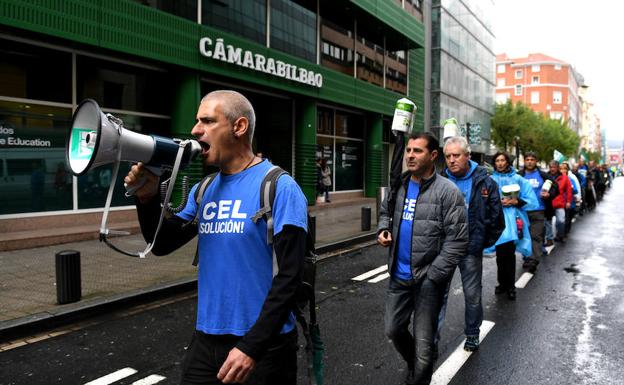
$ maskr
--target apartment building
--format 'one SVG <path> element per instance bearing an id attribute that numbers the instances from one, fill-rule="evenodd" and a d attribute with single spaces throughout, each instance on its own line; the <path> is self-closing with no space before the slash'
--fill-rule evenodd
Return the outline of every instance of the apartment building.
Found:
<path id="1" fill-rule="evenodd" d="M 511 58 L 504 53 L 496 56 L 496 103 L 504 103 L 509 100 L 523 103 L 535 111 L 543 113 L 553 119 L 561 119 L 568 122 L 569 127 L 578 133 L 581 125 L 581 101 L 579 97 L 579 88 L 584 85 L 583 77 L 567 62 L 539 53 L 534 53 L 522 58 Z"/>

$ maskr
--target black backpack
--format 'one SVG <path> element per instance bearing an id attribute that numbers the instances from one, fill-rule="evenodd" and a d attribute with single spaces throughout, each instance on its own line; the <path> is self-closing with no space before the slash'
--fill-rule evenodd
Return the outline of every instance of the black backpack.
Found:
<path id="1" fill-rule="evenodd" d="M 313 358 L 314 350 L 322 350 L 316 316 L 315 289 L 316 267 L 317 257 L 314 242 L 308 225 L 306 240 L 306 247 L 302 281 L 298 289 L 296 297 L 296 307 L 294 311 L 296 318 L 302 329 L 306 340 L 306 351 L 308 359 L 308 370 L 311 385 L 317 384 L 313 370 Z M 273 246 L 274 230 L 273 214 L 272 209 L 276 192 L 278 179 L 283 175 L 288 175 L 286 171 L 277 166 L 272 166 L 265 175 L 260 186 L 260 208 L 251 219 L 254 223 L 263 218 L 267 224 L 267 244 Z M 208 187 L 214 180 L 217 173 L 213 173 L 203 178 L 195 192 L 194 198 L 198 209 L 192 224 L 197 225 L 201 211 L 199 208 L 205 192 Z M 273 249 L 273 277 L 278 273 L 277 261 L 274 247 Z M 193 261 L 193 265 L 197 266 L 199 259 L 198 248 Z M 305 310 L 308 305 L 310 319 L 306 321 Z M 308 214 L 308 224 L 311 222 Z"/>

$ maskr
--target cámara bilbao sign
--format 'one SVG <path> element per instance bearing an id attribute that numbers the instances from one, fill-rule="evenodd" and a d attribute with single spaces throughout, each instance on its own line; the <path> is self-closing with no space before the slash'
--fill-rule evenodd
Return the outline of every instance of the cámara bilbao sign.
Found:
<path id="1" fill-rule="evenodd" d="M 322 88 L 323 80 L 322 74 L 303 68 L 269 57 L 247 50 L 225 43 L 223 38 L 216 38 L 214 42 L 210 37 L 202 37 L 199 42 L 199 50 L 202 56 L 236 65 L 290 80 L 315 87 Z"/>

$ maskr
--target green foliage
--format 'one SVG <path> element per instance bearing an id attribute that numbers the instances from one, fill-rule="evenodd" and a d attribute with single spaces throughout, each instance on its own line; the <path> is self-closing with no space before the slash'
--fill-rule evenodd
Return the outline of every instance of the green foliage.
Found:
<path id="1" fill-rule="evenodd" d="M 602 155 L 600 151 L 588 151 L 587 149 L 583 148 L 581 150 L 582 154 L 583 153 L 587 156 L 588 160 L 588 161 L 592 161 L 592 160 L 598 163 L 601 163 L 602 161 Z"/>
<path id="2" fill-rule="evenodd" d="M 568 127 L 567 122 L 551 119 L 540 113 L 536 113 L 520 102 L 515 104 L 509 101 L 504 104 L 496 104 L 494 115 L 491 120 L 492 132 L 492 141 L 496 146 L 509 151 L 514 148 L 516 144 L 515 137 L 521 153 L 528 151 L 535 151 L 541 160 L 547 161 L 551 159 L 555 149 L 567 156 L 576 156 L 580 140 L 576 133 Z"/>

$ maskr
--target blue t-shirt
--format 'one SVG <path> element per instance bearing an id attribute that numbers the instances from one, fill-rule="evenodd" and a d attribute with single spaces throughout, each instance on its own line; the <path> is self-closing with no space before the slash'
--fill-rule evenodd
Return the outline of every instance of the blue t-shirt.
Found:
<path id="1" fill-rule="evenodd" d="M 416 202 L 419 195 L 420 187 L 419 183 L 417 183 L 410 179 L 405 200 L 404 208 L 400 224 L 396 266 L 393 272 L 392 271 L 394 277 L 402 280 L 409 280 L 412 278 L 411 265 L 411 256 L 412 228 Z"/>
<path id="2" fill-rule="evenodd" d="M 525 172 L 524 178 L 530 183 L 536 196 L 538 201 L 539 207 L 532 211 L 539 210 L 544 210 L 545 206 L 543 201 L 541 197 L 541 191 L 544 181 L 540 174 L 539 170 L 536 170 L 532 172 Z"/>
<path id="3" fill-rule="evenodd" d="M 267 229 L 266 222 L 260 219 L 255 225 L 251 219 L 260 207 L 260 185 L 271 164 L 266 160 L 235 175 L 218 174 L 206 190 L 202 201 L 198 227 L 199 268 L 198 277 L 198 304 L 196 329 L 208 334 L 230 334 L 244 336 L 255 323 L 272 284 L 273 274 L 273 260 L 272 249 L 266 242 Z M 274 235 L 279 234 L 284 225 L 293 225 L 307 230 L 307 200 L 296 183 L 289 175 L 280 176 L 273 205 Z M 177 215 L 185 221 L 195 218 L 197 207 L 194 199 L 189 199 L 185 209 Z M 292 313 L 280 332 L 285 333 L 294 329 L 294 317 Z M 191 191 L 189 196 L 194 196 L 197 185 Z"/>

